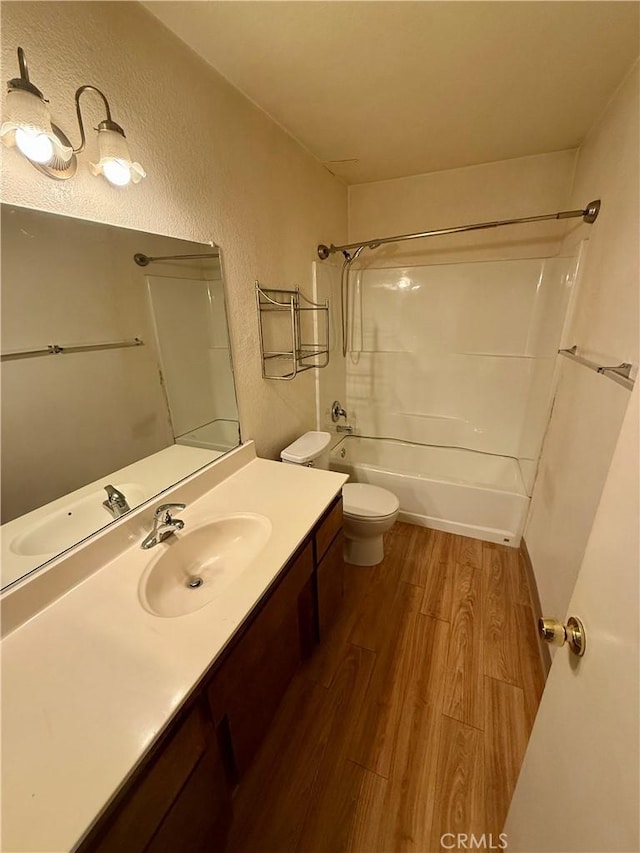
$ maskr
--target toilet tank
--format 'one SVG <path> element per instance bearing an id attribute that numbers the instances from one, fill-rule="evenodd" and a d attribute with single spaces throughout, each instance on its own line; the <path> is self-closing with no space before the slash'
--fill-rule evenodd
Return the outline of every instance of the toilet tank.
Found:
<path id="1" fill-rule="evenodd" d="M 308 431 L 283 450 L 280 457 L 283 462 L 325 469 L 329 469 L 329 457 L 328 448 L 331 438 L 330 433 L 321 431 Z"/>

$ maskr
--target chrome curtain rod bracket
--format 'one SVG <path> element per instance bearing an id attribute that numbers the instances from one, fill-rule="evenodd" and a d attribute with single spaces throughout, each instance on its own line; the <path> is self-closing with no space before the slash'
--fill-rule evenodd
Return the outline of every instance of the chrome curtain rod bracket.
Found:
<path id="1" fill-rule="evenodd" d="M 151 257 L 141 253 L 136 253 L 133 257 L 136 264 L 142 267 L 146 267 L 151 263 L 159 261 L 184 260 L 191 260 L 219 258 L 219 251 L 217 250 L 210 253 L 176 255 L 170 256 L 163 256 Z"/>
<path id="2" fill-rule="evenodd" d="M 593 200 L 583 209 L 578 210 L 562 211 L 552 214 L 479 223 L 383 238 L 338 246 L 319 244 L 317 250 L 318 256 L 321 260 L 325 260 L 332 254 L 340 252 L 346 253 L 351 249 L 376 248 L 383 244 L 436 236 L 500 227 L 507 225 L 522 224 L 547 220 L 575 218 L 582 218 L 583 222 L 593 224 L 597 219 L 601 206 L 601 200 Z"/>

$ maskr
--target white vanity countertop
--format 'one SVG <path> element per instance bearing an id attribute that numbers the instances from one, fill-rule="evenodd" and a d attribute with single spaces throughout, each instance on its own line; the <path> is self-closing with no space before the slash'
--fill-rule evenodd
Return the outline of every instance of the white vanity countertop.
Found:
<path id="1" fill-rule="evenodd" d="M 213 602 L 190 614 L 173 618 L 154 617 L 139 603 L 138 586 L 144 569 L 165 544 L 144 552 L 137 544 L 89 576 L 5 638 L 2 643 L 3 851 L 65 851 L 75 848 L 193 688 L 345 483 L 345 475 L 254 458 L 179 514 L 185 521 L 185 534 L 196 524 L 235 512 L 254 512 L 268 517 L 273 525 L 270 539 L 253 564 Z"/>

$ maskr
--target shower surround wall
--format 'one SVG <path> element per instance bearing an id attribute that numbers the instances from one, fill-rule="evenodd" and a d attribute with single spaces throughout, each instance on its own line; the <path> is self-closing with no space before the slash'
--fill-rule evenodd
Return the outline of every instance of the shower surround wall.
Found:
<path id="1" fill-rule="evenodd" d="M 420 444 L 462 448 L 519 460 L 521 488 L 530 493 L 550 403 L 550 394 L 563 325 L 576 276 L 575 259 L 553 258 L 361 270 L 352 276 L 352 338 L 346 363 L 347 381 L 346 407 L 359 435 L 399 439 Z"/>

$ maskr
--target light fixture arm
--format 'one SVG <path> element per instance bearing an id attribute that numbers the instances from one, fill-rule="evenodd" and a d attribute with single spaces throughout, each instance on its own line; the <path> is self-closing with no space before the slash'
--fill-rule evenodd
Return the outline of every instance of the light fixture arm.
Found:
<path id="1" fill-rule="evenodd" d="M 18 56 L 18 60 L 20 72 L 20 77 L 27 82 L 29 82 L 28 66 L 25 54 L 23 48 L 19 46 L 17 49 Z"/>
<path id="2" fill-rule="evenodd" d="M 81 138 L 81 142 L 79 147 L 74 149 L 74 154 L 79 154 L 84 150 L 86 143 L 86 134 L 81 110 L 80 97 L 85 91 L 92 91 L 98 94 L 102 98 L 106 113 L 106 119 L 99 123 L 97 130 L 111 130 L 116 132 L 125 137 L 124 129 L 112 120 L 110 108 L 108 101 L 103 92 L 96 87 L 91 85 L 83 85 L 76 91 L 75 96 L 76 110 Z"/>
<path id="3" fill-rule="evenodd" d="M 26 91 L 37 96 L 42 100 L 47 102 L 42 93 L 29 79 L 28 65 L 25 53 L 22 47 L 17 48 L 20 77 L 9 80 L 7 84 L 8 91 L 15 90 L 19 90 Z"/>

